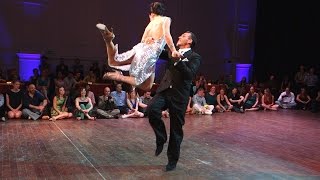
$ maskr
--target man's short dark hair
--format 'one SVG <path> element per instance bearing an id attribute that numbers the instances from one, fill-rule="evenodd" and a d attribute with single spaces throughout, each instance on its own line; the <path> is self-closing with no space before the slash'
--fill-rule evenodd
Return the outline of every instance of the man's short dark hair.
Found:
<path id="1" fill-rule="evenodd" d="M 190 36 L 192 40 L 192 42 L 190 46 L 192 48 L 194 48 L 197 43 L 197 39 L 196 35 L 192 32 L 191 31 L 187 31 L 187 33 L 190 33 Z"/>

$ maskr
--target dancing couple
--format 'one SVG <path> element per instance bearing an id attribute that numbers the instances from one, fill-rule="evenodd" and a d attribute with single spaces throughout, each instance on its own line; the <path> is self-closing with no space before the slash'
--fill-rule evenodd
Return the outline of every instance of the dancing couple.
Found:
<path id="1" fill-rule="evenodd" d="M 156 94 L 148 106 L 149 123 L 153 129 L 156 136 L 156 146 L 155 155 L 158 156 L 162 151 L 167 140 L 167 135 L 165 125 L 162 119 L 162 110 L 169 109 L 170 117 L 170 137 L 167 151 L 168 163 L 165 168 L 165 171 L 170 171 L 175 169 L 180 155 L 180 147 L 183 137 L 183 129 L 185 112 L 188 104 L 189 96 L 192 80 L 195 76 L 200 65 L 201 60 L 201 56 L 192 50 L 196 43 L 196 37 L 193 32 L 188 31 L 182 34 L 175 45 L 179 48 L 179 52 L 174 45 L 170 32 L 171 18 L 164 16 L 164 5 L 158 1 L 150 4 L 150 22 L 145 29 L 141 42 L 128 51 L 124 53 L 119 54 L 117 45 L 115 46 L 112 41 L 115 37 L 112 31 L 109 31 L 105 25 L 101 24 L 96 24 L 100 30 L 105 41 L 108 55 L 108 62 L 111 67 L 124 71 L 129 71 L 130 76 L 125 76 L 118 72 L 109 72 L 104 75 L 104 78 L 124 82 L 143 90 L 147 90 L 151 89 L 153 83 L 155 71 L 155 65 L 158 58 L 168 60 L 169 65 L 163 78 L 158 88 Z M 164 50 L 165 44 L 169 48 Z"/>

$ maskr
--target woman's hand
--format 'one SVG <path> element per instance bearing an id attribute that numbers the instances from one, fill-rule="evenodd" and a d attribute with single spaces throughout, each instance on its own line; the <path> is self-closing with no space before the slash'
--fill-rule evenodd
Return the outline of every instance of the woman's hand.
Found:
<path id="1" fill-rule="evenodd" d="M 173 51 L 172 54 L 172 58 L 175 59 L 180 59 L 182 56 L 182 54 L 177 51 Z"/>

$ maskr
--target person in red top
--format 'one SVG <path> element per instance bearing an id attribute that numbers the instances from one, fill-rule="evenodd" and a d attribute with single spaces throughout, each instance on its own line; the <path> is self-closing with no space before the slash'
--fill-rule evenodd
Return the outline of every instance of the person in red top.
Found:
<path id="1" fill-rule="evenodd" d="M 274 111 L 278 110 L 279 105 L 275 104 L 274 97 L 271 93 L 269 88 L 266 88 L 264 91 L 264 95 L 263 95 L 261 100 L 262 106 L 264 109 L 265 110 L 276 110 Z"/>

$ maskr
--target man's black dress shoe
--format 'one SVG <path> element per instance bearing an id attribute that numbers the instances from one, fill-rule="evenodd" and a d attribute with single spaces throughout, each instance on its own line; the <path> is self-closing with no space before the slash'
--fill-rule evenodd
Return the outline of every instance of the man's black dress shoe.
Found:
<path id="1" fill-rule="evenodd" d="M 166 165 L 165 170 L 166 172 L 174 170 L 176 168 L 176 164 L 178 163 L 170 162 Z"/>

